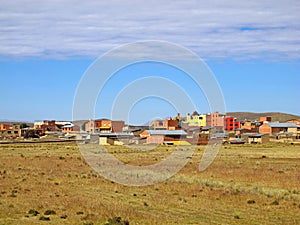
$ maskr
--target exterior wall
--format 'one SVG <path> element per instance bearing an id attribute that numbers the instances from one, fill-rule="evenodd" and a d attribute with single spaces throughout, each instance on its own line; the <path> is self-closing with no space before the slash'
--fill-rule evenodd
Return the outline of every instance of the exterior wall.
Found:
<path id="1" fill-rule="evenodd" d="M 171 136 L 164 136 L 164 141 L 178 141 L 182 140 L 182 141 L 186 139 L 186 136 L 180 137 L 182 136 L 174 135 L 176 136 L 173 135 Z"/>
<path id="2" fill-rule="evenodd" d="M 188 138 L 184 139 L 187 141 L 191 144 L 200 145 L 204 145 L 208 144 L 209 140 L 208 136 L 206 135 L 202 135 L 197 137 Z"/>
<path id="3" fill-rule="evenodd" d="M 287 132 L 297 133 L 297 127 L 289 127 L 288 129 L 287 127 Z"/>
<path id="4" fill-rule="evenodd" d="M 165 121 L 166 120 L 154 120 L 153 123 L 153 129 L 156 130 L 165 130 L 167 129 L 167 125 Z"/>
<path id="5" fill-rule="evenodd" d="M 109 132 L 107 133 L 111 132 L 112 125 L 112 121 L 111 120 L 103 119 L 101 120 L 95 120 L 95 131 L 102 132 Z"/>
<path id="6" fill-rule="evenodd" d="M 168 130 L 175 130 L 179 129 L 179 124 L 177 119 L 167 119 L 169 120 L 165 120 L 165 124 L 166 124 Z"/>
<path id="7" fill-rule="evenodd" d="M 262 141 L 261 137 L 257 138 L 259 137 L 255 137 L 251 138 L 253 137 L 248 137 L 248 142 L 249 144 L 256 143 L 262 143 Z"/>
<path id="8" fill-rule="evenodd" d="M 124 145 L 124 143 L 122 141 L 118 140 L 114 140 L 113 145 Z"/>
<path id="9" fill-rule="evenodd" d="M 96 128 L 103 127 L 111 127 L 112 125 L 112 121 L 110 120 L 101 120 L 99 121 L 95 121 L 95 124 Z"/>
<path id="10" fill-rule="evenodd" d="M 22 131 L 19 124 L 7 125 L 9 124 L 0 124 L 2 125 L 0 130 L 0 134 L 2 137 L 9 138 L 14 138 L 21 137 L 22 133 Z"/>
<path id="11" fill-rule="evenodd" d="M 287 132 L 288 130 L 288 128 L 284 127 L 271 127 L 271 133 L 272 133 Z"/>
<path id="12" fill-rule="evenodd" d="M 63 127 L 62 130 L 63 133 L 69 133 L 76 132 L 80 132 L 80 127 L 76 125 L 72 127 Z"/>
<path id="13" fill-rule="evenodd" d="M 267 123 L 265 123 L 259 127 L 259 133 L 261 133 L 270 134 L 270 135 L 274 133 L 286 132 L 297 133 L 297 127 L 269 127 L 271 126 Z"/>
<path id="14" fill-rule="evenodd" d="M 52 121 L 45 120 L 41 126 L 38 127 L 40 128 L 34 128 L 36 129 L 40 129 L 42 134 L 43 134 L 48 131 L 59 131 L 58 126 L 57 128 L 55 120 L 50 120 Z"/>
<path id="15" fill-rule="evenodd" d="M 256 127 L 255 123 L 254 123 L 250 121 L 246 121 L 241 124 L 241 128 L 251 130 L 256 128 Z"/>
<path id="16" fill-rule="evenodd" d="M 155 136 L 151 136 L 147 137 L 147 142 L 145 143 L 150 144 L 162 144 L 164 141 L 164 136 L 162 135 L 153 135 Z"/>
<path id="17" fill-rule="evenodd" d="M 175 119 L 169 118 L 171 119 L 161 120 L 154 120 L 152 123 L 154 131 L 155 130 L 175 130 L 179 129 L 179 124 L 177 119 Z"/>
<path id="18" fill-rule="evenodd" d="M 207 121 L 207 126 L 211 126 L 219 128 L 223 128 L 225 125 L 225 116 L 218 113 L 219 112 L 213 112 L 215 113 L 208 114 L 206 119 Z"/>
<path id="19" fill-rule="evenodd" d="M 12 127 L 8 124 L 0 124 L 0 130 L 2 131 L 6 130 L 10 130 L 11 128 Z"/>
<path id="20" fill-rule="evenodd" d="M 141 133 L 140 134 L 141 139 L 142 138 L 146 138 L 150 136 L 148 132 L 145 130 Z"/>
<path id="21" fill-rule="evenodd" d="M 225 130 L 229 131 L 233 131 L 239 128 L 240 128 L 240 122 L 236 121 L 236 118 L 232 117 L 226 117 L 225 120 Z"/>
<path id="22" fill-rule="evenodd" d="M 272 130 L 270 126 L 266 123 L 265 123 L 259 127 L 259 133 L 265 134 L 269 134 L 269 136 L 272 132 Z"/>
<path id="23" fill-rule="evenodd" d="M 123 121 L 111 121 L 112 128 L 112 132 L 117 133 L 122 132 L 123 130 L 123 126 L 124 128 L 125 122 Z"/>
<path id="24" fill-rule="evenodd" d="M 89 120 L 85 125 L 85 131 L 90 133 L 94 133 L 95 131 L 95 121 L 93 120 Z"/>
<path id="25" fill-rule="evenodd" d="M 99 145 L 108 145 L 109 144 L 108 141 L 107 137 L 99 137 Z"/>
<path id="26" fill-rule="evenodd" d="M 271 122 L 272 118 L 269 116 L 265 116 L 267 117 L 260 117 L 260 122 L 267 122 L 265 121 L 270 122 Z"/>
<path id="27" fill-rule="evenodd" d="M 22 134 L 21 128 L 19 124 L 13 124 L 12 126 L 12 130 L 13 134 L 18 136 L 21 137 L 21 132 Z"/>
<path id="28" fill-rule="evenodd" d="M 243 130 L 237 130 L 235 131 L 235 135 L 240 135 L 246 133 L 256 133 L 256 130 L 254 129 L 250 130 L 246 129 L 241 129 Z"/>
<path id="29" fill-rule="evenodd" d="M 37 121 L 35 122 L 34 123 L 34 129 L 37 129 L 35 130 L 40 129 L 41 129 L 41 126 L 45 123 L 41 121 Z"/>
<path id="30" fill-rule="evenodd" d="M 186 120 L 186 124 L 187 122 L 188 126 L 193 126 L 202 127 L 207 125 L 206 115 L 187 115 Z"/>

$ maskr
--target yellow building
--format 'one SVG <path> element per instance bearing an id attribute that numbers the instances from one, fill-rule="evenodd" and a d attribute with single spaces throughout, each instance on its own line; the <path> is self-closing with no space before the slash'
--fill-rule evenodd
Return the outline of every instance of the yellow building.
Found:
<path id="1" fill-rule="evenodd" d="M 203 114 L 199 115 L 200 114 L 194 115 L 194 114 L 192 115 L 187 115 L 185 123 L 189 126 L 193 126 L 202 127 L 206 126 L 206 115 L 201 115 Z"/>

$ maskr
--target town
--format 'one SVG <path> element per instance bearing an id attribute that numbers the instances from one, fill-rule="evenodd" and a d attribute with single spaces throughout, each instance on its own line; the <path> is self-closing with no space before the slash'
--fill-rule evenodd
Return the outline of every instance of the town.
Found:
<path id="1" fill-rule="evenodd" d="M 222 139 L 224 144 L 259 144 L 270 142 L 275 142 L 300 143 L 300 121 L 295 119 L 284 122 L 272 121 L 272 116 L 266 116 L 262 117 L 258 120 L 248 120 L 250 119 L 239 120 L 232 116 L 226 116 L 226 114 L 217 112 L 205 114 L 199 114 L 196 110 L 194 112 L 183 117 L 178 112 L 177 116 L 162 120 L 154 120 L 147 125 L 140 126 L 130 125 L 121 120 L 99 119 L 76 122 L 60 121 L 51 120 L 37 121 L 29 125 L 25 123 L 0 123 L 0 139 L 5 142 L 14 141 L 30 141 L 34 140 L 43 141 L 81 141 L 84 143 L 98 143 L 101 145 L 118 145 L 141 144 L 187 145 L 203 145 L 208 144 L 209 140 L 217 138 Z"/>

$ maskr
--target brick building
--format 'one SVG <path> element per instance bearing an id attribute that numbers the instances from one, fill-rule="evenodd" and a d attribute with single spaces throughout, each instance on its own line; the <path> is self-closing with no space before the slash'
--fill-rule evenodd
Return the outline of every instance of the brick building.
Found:
<path id="1" fill-rule="evenodd" d="M 260 126 L 259 129 L 259 133 L 264 134 L 274 135 L 272 134 L 287 132 L 296 134 L 299 132 L 299 128 L 296 124 L 292 123 L 287 123 L 273 122 L 267 123 L 269 122 L 266 122 Z"/>
<path id="2" fill-rule="evenodd" d="M 241 127 L 239 126 L 241 125 L 239 121 L 235 120 L 237 119 L 233 117 L 225 117 L 225 127 L 224 129 L 229 132 L 229 131 L 233 131 Z"/>
<path id="3" fill-rule="evenodd" d="M 207 114 L 206 119 L 207 126 L 211 127 L 215 127 L 216 129 L 220 130 L 224 129 L 225 123 L 225 115 L 223 114 L 217 113 L 219 112 L 213 112 L 215 113 Z"/>

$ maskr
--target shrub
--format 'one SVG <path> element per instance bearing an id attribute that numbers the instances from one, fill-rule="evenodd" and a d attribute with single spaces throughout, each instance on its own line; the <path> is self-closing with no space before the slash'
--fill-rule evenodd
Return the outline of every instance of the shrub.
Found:
<path id="1" fill-rule="evenodd" d="M 39 220 L 44 221 L 50 221 L 50 218 L 49 217 L 41 216 L 39 219 Z"/>
<path id="2" fill-rule="evenodd" d="M 108 219 L 108 221 L 104 224 L 107 225 L 129 225 L 129 222 L 126 220 L 122 220 L 122 218 L 120 217 L 114 217 L 110 219 Z"/>
<path id="3" fill-rule="evenodd" d="M 234 215 L 235 220 L 236 219 L 240 219 L 240 216 L 238 215 Z"/>
<path id="4" fill-rule="evenodd" d="M 255 204 L 255 200 L 248 200 L 247 203 L 250 204 Z"/>
<path id="5" fill-rule="evenodd" d="M 279 205 L 279 200 L 277 199 L 275 200 L 270 204 L 273 205 Z"/>
<path id="6" fill-rule="evenodd" d="M 28 214 L 32 214 L 34 216 L 38 216 L 36 215 L 40 214 L 37 210 L 31 209 L 28 211 Z"/>
<path id="7" fill-rule="evenodd" d="M 60 217 L 62 219 L 66 219 L 67 217 L 67 215 L 65 214 Z"/>
<path id="8" fill-rule="evenodd" d="M 53 210 L 46 210 L 44 213 L 44 215 L 54 215 L 57 213 Z"/>

